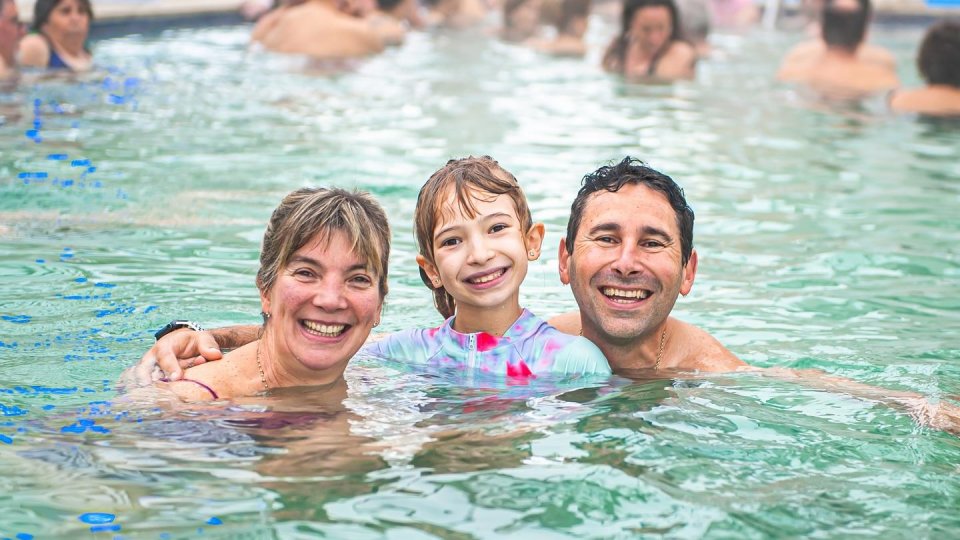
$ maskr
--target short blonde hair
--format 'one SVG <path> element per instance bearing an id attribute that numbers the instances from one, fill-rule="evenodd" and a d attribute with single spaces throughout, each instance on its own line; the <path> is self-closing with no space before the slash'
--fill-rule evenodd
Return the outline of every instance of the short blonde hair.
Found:
<path id="1" fill-rule="evenodd" d="M 368 193 L 337 188 L 302 188 L 289 193 L 273 212 L 264 235 L 260 257 L 260 267 L 256 279 L 257 287 L 263 292 L 269 292 L 274 285 L 281 270 L 288 264 L 294 253 L 318 235 L 321 242 L 327 243 L 335 232 L 341 232 L 345 234 L 353 252 L 362 258 L 368 270 L 376 276 L 381 299 L 385 297 L 388 289 L 387 280 L 391 233 L 385 212 L 378 202 Z"/>

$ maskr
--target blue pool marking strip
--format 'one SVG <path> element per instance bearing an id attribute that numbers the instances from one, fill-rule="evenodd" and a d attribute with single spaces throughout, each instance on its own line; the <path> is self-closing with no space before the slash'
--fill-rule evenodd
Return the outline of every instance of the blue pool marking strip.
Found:
<path id="1" fill-rule="evenodd" d="M 960 8 L 960 0 L 926 0 L 926 6 L 930 7 L 943 8 Z"/>

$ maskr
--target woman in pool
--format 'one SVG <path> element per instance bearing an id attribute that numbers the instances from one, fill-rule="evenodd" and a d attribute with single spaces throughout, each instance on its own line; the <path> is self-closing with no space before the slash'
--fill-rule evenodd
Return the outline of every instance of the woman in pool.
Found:
<path id="1" fill-rule="evenodd" d="M 222 361 L 207 363 L 187 369 L 182 380 L 161 383 L 185 400 L 212 400 L 251 395 L 274 388 L 293 386 L 330 386 L 340 383 L 348 362 L 365 342 L 372 328 L 378 324 L 387 287 L 387 272 L 390 242 L 389 226 L 383 209 L 370 195 L 337 189 L 303 188 L 288 194 L 273 213 L 264 236 L 256 282 L 260 293 L 264 322 L 257 339 L 229 353 Z"/>
<path id="2" fill-rule="evenodd" d="M 539 258 L 545 225 L 533 222 L 527 201 L 515 177 L 491 158 L 484 156 L 452 160 L 432 175 L 420 190 L 415 211 L 415 228 L 419 251 L 417 257 L 422 281 L 433 291 L 435 307 L 447 320 L 438 328 L 414 329 L 394 333 L 364 349 L 379 357 L 434 366 L 486 372 L 511 377 L 525 377 L 541 373 L 610 373 L 610 368 L 601 351 L 588 339 L 563 333 L 519 305 L 519 288 L 526 275 L 528 262 Z"/>
<path id="3" fill-rule="evenodd" d="M 930 27 L 921 44 L 917 60 L 919 71 L 928 85 L 924 88 L 896 91 L 891 98 L 890 106 L 896 112 L 910 112 L 938 116 L 960 116 L 960 20 L 947 21 L 945 20 Z"/>
<path id="4" fill-rule="evenodd" d="M 92 55 L 86 45 L 93 14 L 90 0 L 38 0 L 34 6 L 33 33 L 25 37 L 20 44 L 19 60 L 22 66 L 52 69 L 53 70 L 86 71 L 92 68 Z"/>
<path id="5" fill-rule="evenodd" d="M 672 80 L 694 78 L 697 56 L 694 47 L 681 38 L 678 8 L 672 0 L 625 0 L 623 7 L 620 34 L 614 38 L 604 54 L 602 65 L 605 70 L 622 74 L 630 79 Z"/>

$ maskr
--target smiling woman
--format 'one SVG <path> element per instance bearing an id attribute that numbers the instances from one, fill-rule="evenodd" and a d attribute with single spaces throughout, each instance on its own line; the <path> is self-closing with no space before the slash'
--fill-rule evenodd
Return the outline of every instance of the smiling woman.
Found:
<path id="1" fill-rule="evenodd" d="M 318 189 L 305 188 L 290 193 L 274 211 L 264 235 L 257 281 L 260 292 L 264 324 L 259 338 L 227 355 L 224 360 L 190 368 L 179 382 L 159 382 L 186 400 L 206 400 L 250 395 L 273 388 L 307 385 L 331 387 L 343 383 L 342 375 L 349 361 L 364 343 L 373 327 L 378 324 L 387 286 L 386 281 L 390 242 L 389 226 L 383 209 L 370 195 L 338 189 Z"/>

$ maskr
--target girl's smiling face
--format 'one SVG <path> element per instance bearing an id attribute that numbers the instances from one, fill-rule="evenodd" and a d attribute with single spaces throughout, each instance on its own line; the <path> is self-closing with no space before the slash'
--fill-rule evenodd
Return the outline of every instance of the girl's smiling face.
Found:
<path id="1" fill-rule="evenodd" d="M 442 200 L 440 218 L 432 236 L 434 260 L 430 262 L 420 254 L 416 259 L 436 287 L 442 285 L 455 300 L 457 308 L 456 329 L 462 331 L 465 325 L 478 332 L 476 326 L 486 321 L 497 324 L 501 315 L 510 324 L 520 314 L 519 301 L 519 288 L 526 275 L 528 262 L 539 257 L 544 231 L 543 223 L 533 224 L 527 232 L 523 230 L 514 202 L 509 195 L 495 195 L 483 192 L 472 193 L 476 216 L 460 206 L 451 188 Z"/>

